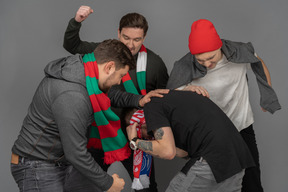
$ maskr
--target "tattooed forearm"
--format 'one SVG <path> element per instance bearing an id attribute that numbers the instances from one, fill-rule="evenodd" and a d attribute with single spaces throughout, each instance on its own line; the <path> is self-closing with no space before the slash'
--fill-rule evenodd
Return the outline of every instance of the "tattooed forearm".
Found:
<path id="1" fill-rule="evenodd" d="M 160 128 L 156 130 L 154 134 L 155 139 L 157 140 L 161 140 L 164 134 L 164 132 L 162 128 Z"/>
<path id="2" fill-rule="evenodd" d="M 155 155 L 153 151 L 152 142 L 150 141 L 146 141 L 140 140 L 137 145 L 139 149 L 143 150 L 144 151 L 148 154 L 153 155 L 155 157 L 161 158 L 160 157 L 160 156 L 156 154 Z"/>
<path id="3" fill-rule="evenodd" d="M 138 143 L 138 148 L 146 152 L 147 150 L 147 152 L 152 151 L 153 151 L 152 144 L 152 142 L 150 141 L 146 141 L 140 140 Z"/>

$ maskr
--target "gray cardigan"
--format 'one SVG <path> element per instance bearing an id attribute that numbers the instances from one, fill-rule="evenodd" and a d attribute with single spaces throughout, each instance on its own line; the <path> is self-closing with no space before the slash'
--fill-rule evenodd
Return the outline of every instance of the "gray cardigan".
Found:
<path id="1" fill-rule="evenodd" d="M 281 109 L 276 93 L 273 89 L 267 82 L 266 76 L 261 62 L 254 54 L 254 50 L 253 45 L 249 42 L 250 43 L 235 42 L 227 40 L 222 39 L 223 45 L 221 49 L 223 53 L 227 58 L 227 60 L 236 63 L 251 63 L 251 67 L 256 77 L 260 93 L 260 103 L 261 107 L 273 114 L 277 110 Z M 198 63 L 194 56 L 190 52 L 180 59 L 181 60 L 176 61 L 173 68 L 168 81 L 167 86 L 168 89 L 175 89 L 183 85 L 187 84 L 191 82 L 195 79 L 203 77 L 207 74 L 207 68 Z"/>

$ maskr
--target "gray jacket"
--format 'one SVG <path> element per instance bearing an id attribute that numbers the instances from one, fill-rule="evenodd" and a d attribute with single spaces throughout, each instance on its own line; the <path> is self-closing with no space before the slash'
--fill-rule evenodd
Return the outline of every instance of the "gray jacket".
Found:
<path id="1" fill-rule="evenodd" d="M 251 63 L 251 67 L 256 77 L 258 86 L 260 91 L 260 103 L 261 107 L 273 114 L 277 110 L 281 109 L 277 96 L 275 92 L 272 87 L 268 85 L 265 73 L 261 62 L 254 54 L 254 50 L 253 46 L 250 42 L 248 43 L 235 42 L 222 39 L 223 45 L 221 49 L 223 53 L 227 58 L 227 60 L 236 63 Z M 207 68 L 198 63 L 194 56 L 189 52 L 183 57 L 178 61 L 176 61 L 173 68 L 168 81 L 167 86 L 168 89 L 175 89 L 183 85 L 187 84 L 191 82 L 195 79 L 203 77 L 207 74 Z"/>
<path id="2" fill-rule="evenodd" d="M 45 71 L 46 76 L 42 81 L 38 87 L 28 110 L 28 113 L 23 122 L 22 128 L 18 137 L 12 149 L 15 154 L 33 159 L 37 159 L 55 162 L 60 161 L 64 162 L 68 161 L 81 173 L 104 191 L 108 190 L 112 186 L 113 178 L 106 173 L 95 161 L 89 152 L 87 152 L 87 135 L 88 129 L 93 121 L 93 110 L 86 88 L 86 83 L 83 63 L 81 55 L 77 54 L 56 60 L 51 62 L 46 66 Z"/>

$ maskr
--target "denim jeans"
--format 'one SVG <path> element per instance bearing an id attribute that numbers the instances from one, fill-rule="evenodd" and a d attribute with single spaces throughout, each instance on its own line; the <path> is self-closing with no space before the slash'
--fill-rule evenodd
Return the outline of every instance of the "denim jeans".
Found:
<path id="1" fill-rule="evenodd" d="M 63 190 L 66 177 L 69 173 L 72 168 L 72 165 L 59 163 L 57 164 L 39 160 L 31 160 L 21 157 L 18 164 L 11 164 L 11 171 L 12 175 L 18 186 L 20 192 L 62 192 Z"/>

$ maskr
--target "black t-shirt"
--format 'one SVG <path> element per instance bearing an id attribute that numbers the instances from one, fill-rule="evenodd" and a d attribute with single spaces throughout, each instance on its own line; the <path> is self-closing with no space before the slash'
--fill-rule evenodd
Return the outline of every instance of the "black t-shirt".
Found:
<path id="1" fill-rule="evenodd" d="M 221 109 L 209 99 L 196 93 L 189 91 L 170 91 L 170 93 L 161 98 L 152 98 L 151 102 L 145 105 L 144 110 L 148 131 L 152 131 L 162 127 L 171 127 L 175 140 L 176 147 L 187 151 L 190 157 L 195 159 L 202 157 L 206 160 L 211 168 L 217 182 L 220 182 L 228 178 L 246 168 L 254 165 L 254 162 L 246 145 L 235 126 Z"/>

